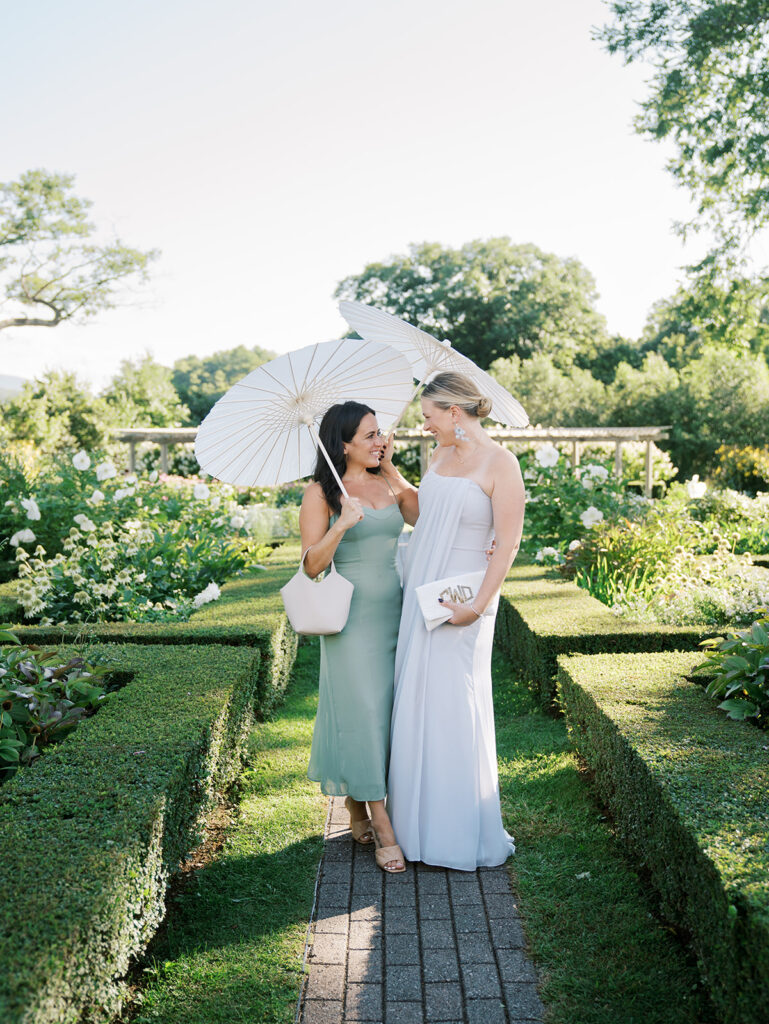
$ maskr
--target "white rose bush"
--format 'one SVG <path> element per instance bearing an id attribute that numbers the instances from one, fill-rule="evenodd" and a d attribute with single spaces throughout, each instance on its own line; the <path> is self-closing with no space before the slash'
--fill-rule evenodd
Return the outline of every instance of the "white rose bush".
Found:
<path id="1" fill-rule="evenodd" d="M 523 548 L 535 557 L 537 552 L 555 549 L 557 556 L 547 555 L 550 560 L 559 562 L 567 552 L 570 543 L 583 537 L 601 520 L 629 509 L 634 500 L 628 493 L 624 481 L 616 479 L 605 465 L 595 462 L 580 466 L 575 473 L 569 460 L 552 444 L 546 444 L 521 457 L 521 465 L 526 485 L 526 507 Z"/>
<path id="2" fill-rule="evenodd" d="M 47 624 L 100 621 L 160 621 L 186 618 L 197 608 L 218 598 L 225 579 L 264 558 L 264 548 L 248 532 L 249 510 L 238 504 L 234 487 L 192 480 L 139 479 L 135 474 L 121 475 L 112 459 L 81 451 L 28 481 L 22 470 L 0 460 L 0 482 L 12 483 L 4 492 L 12 495 L 0 508 L 0 555 L 4 580 L 18 575 L 16 597 L 27 619 Z"/>
<path id="3" fill-rule="evenodd" d="M 521 457 L 527 499 L 523 548 L 538 564 L 557 567 L 613 610 L 615 614 L 636 620 L 675 624 L 748 625 L 769 602 L 769 571 L 752 565 L 749 555 L 769 554 L 769 494 L 750 495 L 713 489 L 696 474 L 688 481 L 672 484 L 663 497 L 650 500 L 628 487 L 628 479 L 616 480 L 609 459 L 587 459 L 574 471 L 569 460 L 549 443 Z M 663 464 L 663 479 L 670 480 L 670 465 Z M 633 465 L 631 480 L 638 469 L 638 458 Z"/>

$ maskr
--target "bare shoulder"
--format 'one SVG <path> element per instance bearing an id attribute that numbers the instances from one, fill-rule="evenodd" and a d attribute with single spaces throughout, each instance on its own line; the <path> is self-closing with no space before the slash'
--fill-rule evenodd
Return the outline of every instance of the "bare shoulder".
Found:
<path id="1" fill-rule="evenodd" d="M 510 474 L 516 477 L 520 475 L 520 469 L 517 457 L 505 447 L 495 443 L 494 448 L 490 457 L 491 464 L 495 473 Z"/>
<path id="2" fill-rule="evenodd" d="M 301 506 L 313 509 L 323 507 L 327 507 L 326 499 L 321 486 L 319 482 L 315 481 L 308 485 L 304 492 Z"/>

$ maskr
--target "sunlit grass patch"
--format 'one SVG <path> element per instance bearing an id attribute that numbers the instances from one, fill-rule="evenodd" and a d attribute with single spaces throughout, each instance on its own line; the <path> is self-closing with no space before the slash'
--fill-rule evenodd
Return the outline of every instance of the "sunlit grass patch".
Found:
<path id="1" fill-rule="evenodd" d="M 151 949 L 141 1004 L 130 1019 L 137 1024 L 234 1024 L 238 1022 L 269 1024 L 292 1021 L 302 978 L 302 956 L 321 848 L 326 803 L 306 774 L 317 696 L 318 648 L 314 643 L 301 645 L 287 698 L 277 720 L 259 725 L 253 733 L 250 766 L 242 777 L 238 815 L 216 859 L 191 875 L 172 901 L 165 928 Z"/>
<path id="2" fill-rule="evenodd" d="M 565 724 L 539 710 L 527 686 L 511 677 L 510 666 L 499 653 L 494 663 L 497 734 L 503 813 L 507 829 L 515 836 L 517 851 L 510 864 L 531 949 L 543 979 L 542 997 L 550 1012 L 549 1024 L 705 1024 L 713 1019 L 690 952 L 654 915 L 655 899 L 647 894 L 614 835 L 569 744 Z"/>

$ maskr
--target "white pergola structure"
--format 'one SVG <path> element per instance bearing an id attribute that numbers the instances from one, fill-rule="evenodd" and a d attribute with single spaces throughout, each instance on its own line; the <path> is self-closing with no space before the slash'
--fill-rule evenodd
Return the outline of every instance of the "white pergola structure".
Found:
<path id="1" fill-rule="evenodd" d="M 647 497 L 651 497 L 653 486 L 653 443 L 669 438 L 669 426 L 643 426 L 638 427 L 557 427 L 553 428 L 535 427 L 508 429 L 487 428 L 489 436 L 502 443 L 513 442 L 541 444 L 546 443 L 571 445 L 571 462 L 574 469 L 579 466 L 582 447 L 586 444 L 598 442 L 612 442 L 615 447 L 615 474 L 620 478 L 622 471 L 622 444 L 641 441 L 646 443 L 644 491 Z M 175 444 L 194 444 L 197 427 L 186 428 L 120 428 L 113 431 L 114 439 L 129 444 L 129 461 L 131 472 L 136 470 L 136 446 L 143 442 L 159 445 L 161 450 L 161 470 L 168 473 L 168 447 Z M 426 472 L 430 449 L 433 443 L 433 437 L 418 429 L 398 429 L 394 437 L 399 444 L 419 444 L 421 475 Z"/>

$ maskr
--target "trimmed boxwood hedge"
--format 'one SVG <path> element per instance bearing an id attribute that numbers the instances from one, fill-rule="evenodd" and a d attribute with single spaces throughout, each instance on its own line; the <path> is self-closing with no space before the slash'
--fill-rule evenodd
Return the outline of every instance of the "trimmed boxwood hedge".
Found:
<path id="1" fill-rule="evenodd" d="M 538 565 L 516 562 L 502 588 L 496 627 L 496 639 L 544 703 L 552 703 L 556 694 L 557 656 L 568 653 L 637 652 L 694 649 L 702 638 L 713 634 L 713 628 L 705 626 L 676 626 L 636 623 L 618 618 L 603 604 L 573 582 L 565 580 L 555 571 Z"/>
<path id="2" fill-rule="evenodd" d="M 85 639 L 103 643 L 159 644 L 219 644 L 256 647 L 262 653 L 256 694 L 259 717 L 268 717 L 282 697 L 295 656 L 297 638 L 286 618 L 279 592 L 280 587 L 293 575 L 299 562 L 300 550 L 297 544 L 288 544 L 274 550 L 267 559 L 263 569 L 252 569 L 223 585 L 220 599 L 203 606 L 186 622 L 139 623 L 133 622 L 72 624 L 65 627 L 10 626 L 25 644 L 53 645 L 80 642 Z"/>
<path id="3" fill-rule="evenodd" d="M 82 1019 L 106 1021 L 119 1009 L 129 960 L 143 950 L 163 916 L 166 881 L 195 843 L 199 825 L 214 794 L 235 777 L 252 720 L 261 652 L 256 647 L 113 645 L 96 648 L 115 660 L 116 670 L 133 676 L 126 686 L 111 695 L 97 715 L 84 721 L 70 737 L 0 789 L 0 857 L 4 879 L 0 934 L 0 1019 L 5 1024 L 66 1024 Z"/>
<path id="4" fill-rule="evenodd" d="M 729 1024 L 766 1024 L 769 1004 L 769 758 L 767 735 L 750 724 L 728 721 L 697 685 L 686 678 L 702 655 L 661 653 L 559 657 L 558 691 L 575 745 L 595 773 L 595 785 L 615 817 L 617 828 L 661 895 L 663 913 L 690 934 L 719 1014 Z"/>

